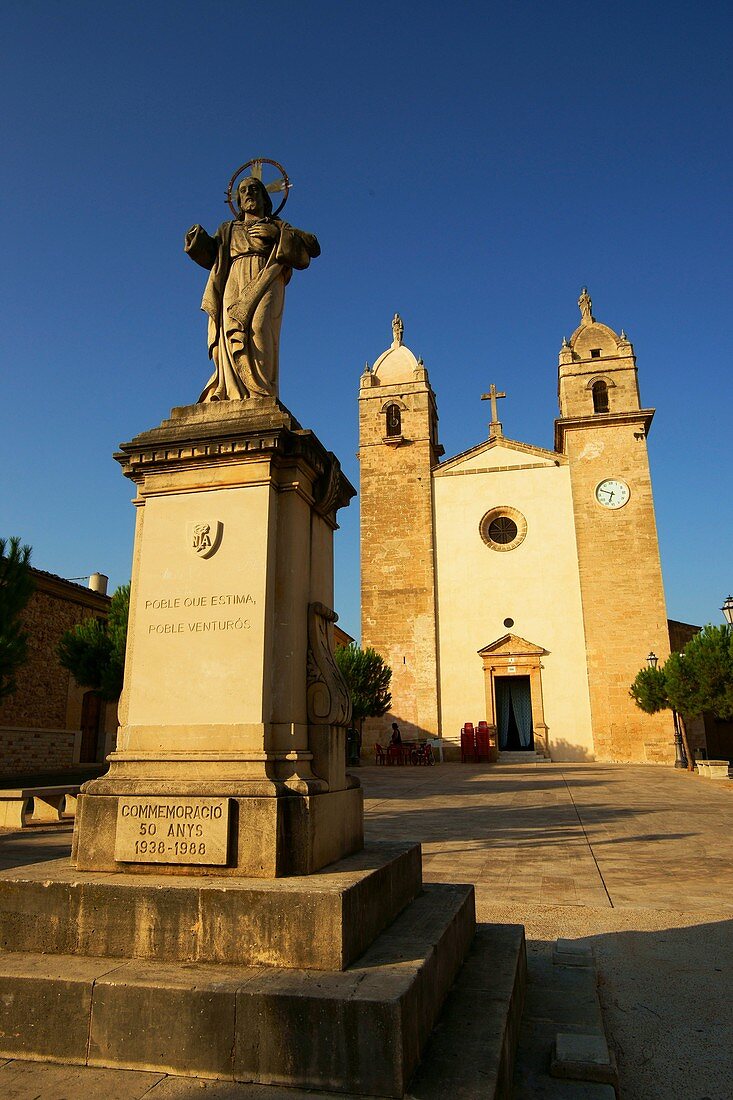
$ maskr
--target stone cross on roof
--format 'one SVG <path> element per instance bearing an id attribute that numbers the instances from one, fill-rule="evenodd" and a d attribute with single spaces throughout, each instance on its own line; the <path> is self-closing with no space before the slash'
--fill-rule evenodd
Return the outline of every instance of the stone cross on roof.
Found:
<path id="1" fill-rule="evenodd" d="M 502 424 L 498 419 L 497 400 L 506 397 L 506 393 L 497 391 L 494 383 L 492 383 L 488 393 L 481 396 L 481 400 L 491 400 L 491 421 L 489 427 L 489 438 L 500 436 L 502 435 Z"/>

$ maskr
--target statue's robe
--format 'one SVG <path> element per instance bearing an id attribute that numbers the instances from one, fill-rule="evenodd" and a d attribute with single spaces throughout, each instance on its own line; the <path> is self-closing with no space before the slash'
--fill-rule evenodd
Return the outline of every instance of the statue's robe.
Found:
<path id="1" fill-rule="evenodd" d="M 251 396 L 278 396 L 279 339 L 285 288 L 294 269 L 307 269 L 311 258 L 320 255 L 320 247 L 315 236 L 294 228 L 276 218 L 271 218 L 247 227 L 243 222 L 224 222 L 213 238 L 199 228 L 185 248 L 191 258 L 211 271 L 200 306 L 208 315 L 208 349 L 215 369 L 198 401 L 241 399 Z"/>

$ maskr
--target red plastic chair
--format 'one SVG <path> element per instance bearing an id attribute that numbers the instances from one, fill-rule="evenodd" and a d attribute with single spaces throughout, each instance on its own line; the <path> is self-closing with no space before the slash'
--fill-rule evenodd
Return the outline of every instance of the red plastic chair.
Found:
<path id="1" fill-rule="evenodd" d="M 375 761 L 377 765 L 387 765 L 387 757 L 385 752 L 382 746 L 378 744 L 375 744 Z"/>
<path id="2" fill-rule="evenodd" d="M 397 743 L 388 745 L 387 754 L 388 764 L 404 765 L 405 761 L 404 750 L 401 743 Z"/>
<path id="3" fill-rule="evenodd" d="M 411 755 L 411 763 L 418 766 L 427 766 L 434 765 L 435 761 L 432 748 L 429 743 L 422 743 L 412 750 Z"/>
<path id="4" fill-rule="evenodd" d="M 476 741 L 473 723 L 467 721 L 461 729 L 461 761 L 466 763 L 466 759 L 477 760 Z"/>
<path id="5" fill-rule="evenodd" d="M 485 758 L 488 760 L 491 754 L 489 735 L 489 727 L 487 721 L 479 721 L 476 733 L 476 754 L 479 759 Z"/>

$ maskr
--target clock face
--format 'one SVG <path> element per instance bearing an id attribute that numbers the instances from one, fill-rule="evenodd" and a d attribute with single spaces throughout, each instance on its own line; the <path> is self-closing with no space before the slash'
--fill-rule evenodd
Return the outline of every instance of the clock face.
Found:
<path id="1" fill-rule="evenodd" d="M 623 481 L 619 479 L 608 478 L 600 482 L 596 488 L 595 493 L 596 500 L 604 507 L 611 509 L 617 509 L 622 507 L 628 502 L 630 495 L 630 491 L 628 485 Z"/>

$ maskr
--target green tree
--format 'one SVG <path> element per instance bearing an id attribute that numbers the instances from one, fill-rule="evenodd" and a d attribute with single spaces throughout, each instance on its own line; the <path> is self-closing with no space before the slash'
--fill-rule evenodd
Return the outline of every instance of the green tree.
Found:
<path id="1" fill-rule="evenodd" d="M 695 715 L 696 707 L 695 703 L 696 685 L 686 664 L 685 651 L 673 652 L 664 664 L 662 671 L 664 676 L 665 686 L 669 707 L 681 714 L 690 717 Z"/>
<path id="2" fill-rule="evenodd" d="M 123 685 L 125 651 L 129 610 L 130 584 L 118 588 L 113 594 L 106 622 L 90 617 L 64 633 L 58 647 L 58 654 L 61 664 L 70 671 L 79 685 L 91 688 L 107 702 L 119 698 Z"/>
<path id="3" fill-rule="evenodd" d="M 630 694 L 640 709 L 651 714 L 666 709 L 672 710 L 675 722 L 679 722 L 689 766 L 693 766 L 686 734 L 685 718 L 702 716 L 706 711 L 721 719 L 733 719 L 733 631 L 729 625 L 716 626 L 708 624 L 689 641 L 682 652 L 673 652 L 661 668 L 641 668 L 630 688 Z"/>
<path id="4" fill-rule="evenodd" d="M 389 690 L 392 674 L 392 670 L 375 650 L 369 647 L 364 650 L 354 642 L 349 645 L 336 647 L 335 660 L 345 680 L 351 696 L 353 709 L 353 719 L 358 723 L 361 731 L 364 718 L 378 717 L 386 713 L 391 704 L 391 694 Z"/>
<path id="5" fill-rule="evenodd" d="M 677 673 L 682 664 L 679 653 L 672 653 L 662 668 L 656 667 L 645 667 L 640 670 L 630 688 L 630 694 L 639 708 L 646 713 L 653 714 L 666 709 L 671 710 L 676 733 L 681 737 L 689 772 L 695 769 L 683 717 L 684 709 L 677 705 L 683 698 L 682 694 L 674 694 L 674 702 L 670 696 L 670 680 L 675 674 L 683 675 L 683 670 Z"/>
<path id="6" fill-rule="evenodd" d="M 22 627 L 20 616 L 27 604 L 34 589 L 34 585 L 30 567 L 31 548 L 27 545 L 21 545 L 20 538 L 15 536 L 7 540 L 0 538 L 0 700 L 16 690 L 15 671 L 27 660 L 27 637 Z"/>
<path id="7" fill-rule="evenodd" d="M 728 624 L 718 626 L 708 624 L 686 644 L 682 656 L 674 654 L 665 665 L 665 676 L 671 705 L 685 715 L 699 717 L 706 711 L 721 719 L 733 719 L 733 631 Z"/>
<path id="8" fill-rule="evenodd" d="M 645 667 L 640 670 L 630 688 L 630 694 L 639 708 L 646 713 L 653 714 L 670 707 L 666 689 L 665 674 L 661 668 Z"/>

